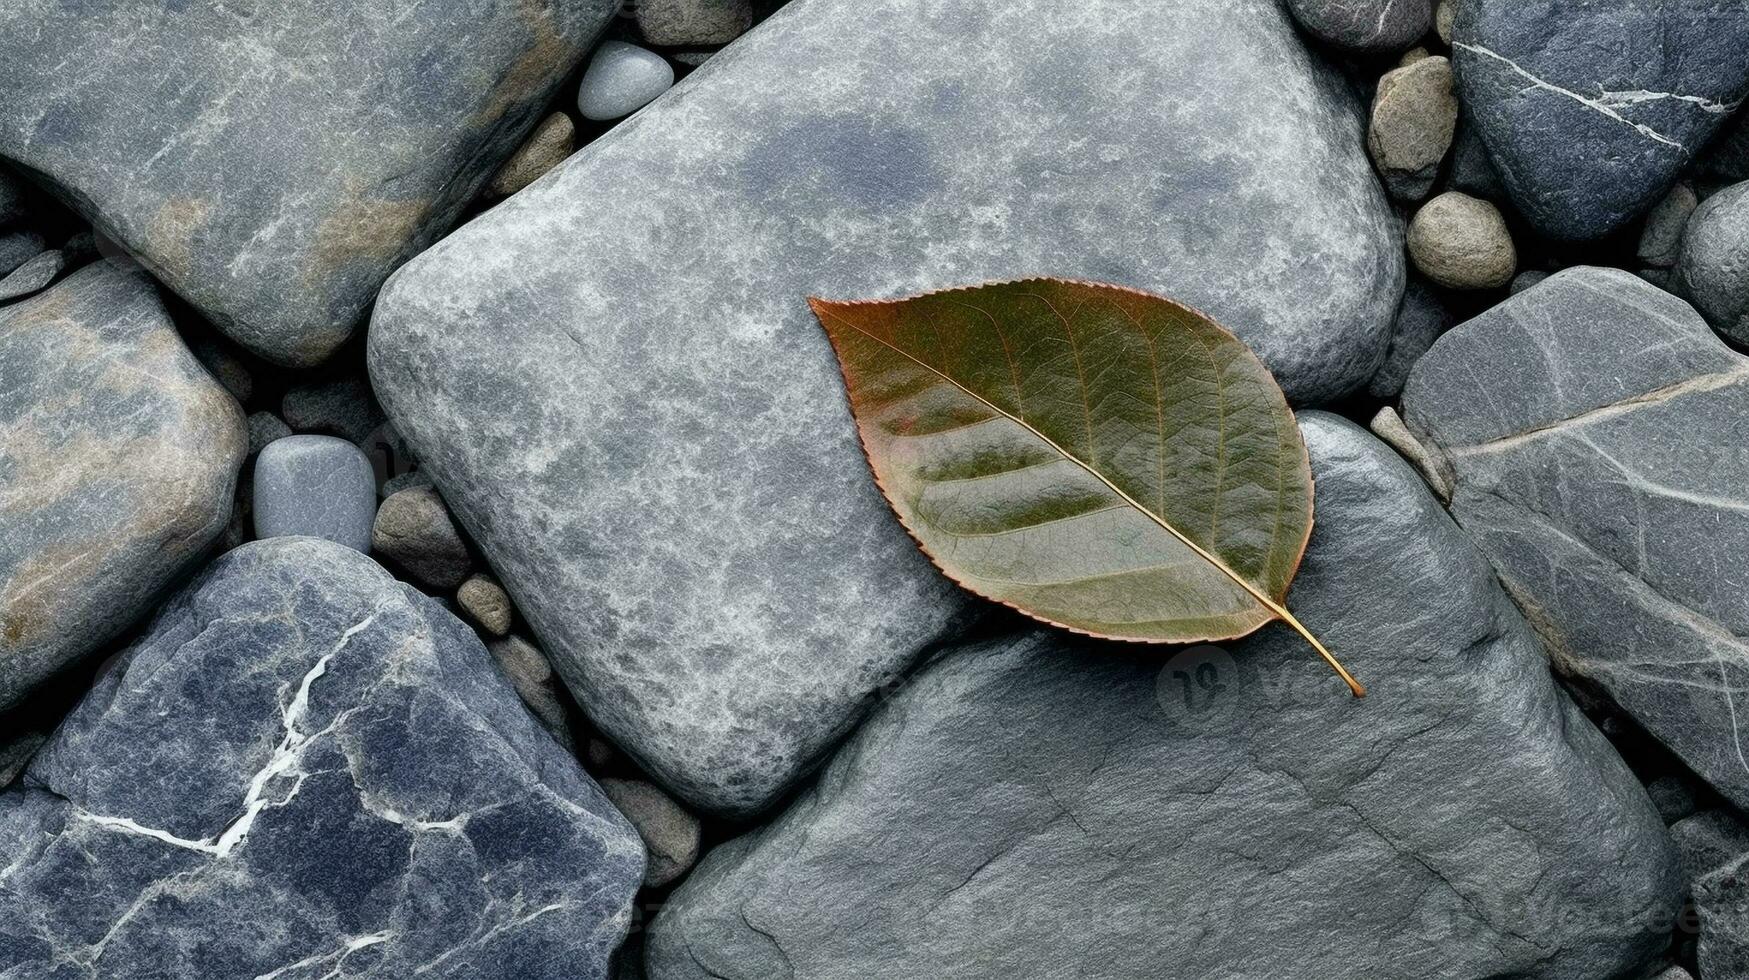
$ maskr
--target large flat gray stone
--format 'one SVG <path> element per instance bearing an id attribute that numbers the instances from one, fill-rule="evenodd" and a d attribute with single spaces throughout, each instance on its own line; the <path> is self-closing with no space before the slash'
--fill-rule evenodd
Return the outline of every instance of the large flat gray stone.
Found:
<path id="1" fill-rule="evenodd" d="M 183 344 L 152 281 L 141 272 L 102 261 L 86 267 L 45 293 L 0 310 L 0 709 L 11 706 L 51 674 L 100 648 L 155 605 L 167 588 L 203 556 L 225 527 L 247 443 L 243 413 Z"/>
<path id="2" fill-rule="evenodd" d="M 711 851 L 656 919 L 646 957 L 651 980 L 958 977 L 1241 978 L 1574 978 L 1633 976 L 1663 953 L 1679 899 L 1679 874 L 1661 819 L 1621 759 L 1552 681 L 1534 635 L 1496 583 L 1490 568 L 1400 458 L 1350 423 L 1314 412 L 1301 417 L 1317 482 L 1318 519 L 1290 604 L 1372 690 L 1355 701 L 1298 637 L 1278 627 L 1226 646 L 1142 651 L 1045 632 L 948 651 L 877 712 L 841 750 L 818 783 L 770 826 Z"/>
<path id="3" fill-rule="evenodd" d="M 565 980 L 605 977 L 609 955 L 624 934 L 645 858 L 639 838 L 580 767 L 529 715 L 470 629 L 360 554 L 327 541 L 281 538 L 228 552 L 171 603 L 54 734 L 17 787 L 0 795 L 0 978 L 11 980 L 120 980 L 126 978 Z"/>
<path id="4" fill-rule="evenodd" d="M 0 154 L 21 164 L 142 260 L 164 281 L 234 338 L 273 360 L 302 366 L 321 360 L 353 334 L 384 277 L 446 230 L 480 185 L 514 149 L 618 5 L 607 0 L 490 0 L 226 3 L 131 0 L 68 4 L 58 0 L 8 0 L 0 15 Z"/>
<path id="5" fill-rule="evenodd" d="M 1740 431 L 1749 411 L 1749 360 L 1725 347 L 1689 305 L 1618 269 L 1578 268 L 1562 272 L 1445 334 L 1417 363 L 1403 395 L 1404 418 L 1410 430 L 1449 465 L 1455 486 L 1451 511 L 1492 560 L 1506 585 L 1539 628 L 1558 667 L 1596 681 L 1634 718 L 1737 806 L 1749 805 L 1749 736 L 1741 730 L 1749 708 L 1749 450 Z"/>
<path id="6" fill-rule="evenodd" d="M 1046 272 L 1164 290 L 1212 312 L 1252 343 L 1298 399 L 1333 398 L 1365 382 L 1382 359 L 1403 277 L 1399 237 L 1363 152 L 1356 109 L 1312 60 L 1275 2 L 1081 3 L 814 0 L 785 8 L 627 123 L 418 259 L 387 285 L 371 331 L 371 372 L 386 409 L 501 577 L 593 718 L 672 788 L 709 810 L 743 814 L 771 801 L 847 728 L 869 690 L 943 634 L 961 601 L 909 542 L 876 493 L 857 445 L 834 358 L 805 298 L 877 296 Z"/>

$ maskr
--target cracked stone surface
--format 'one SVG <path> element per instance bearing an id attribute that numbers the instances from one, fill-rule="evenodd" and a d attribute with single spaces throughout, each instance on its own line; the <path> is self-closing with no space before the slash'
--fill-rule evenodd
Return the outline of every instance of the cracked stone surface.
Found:
<path id="1" fill-rule="evenodd" d="M 1657 812 L 1615 751 L 1554 684 L 1533 633 L 1495 581 L 1491 569 L 1400 458 L 1350 423 L 1318 412 L 1301 415 L 1317 483 L 1319 516 L 1290 605 L 1372 690 L 1356 701 L 1294 634 L 1272 627 L 1243 642 L 1181 651 L 1175 658 L 1043 632 L 947 651 L 869 719 L 808 792 L 770 826 L 711 851 L 655 921 L 646 956 L 650 980 L 801 978 L 1054 977 L 1148 978 L 1573 978 L 1639 975 L 1662 955 L 1680 898 L 1675 856 Z"/>
<path id="2" fill-rule="evenodd" d="M 1518 210 L 1542 233 L 1559 239 L 1590 240 L 1612 233 L 1662 198 L 1677 177 L 1749 93 L 1749 6 L 1728 0 L 1467 0 L 1458 6 L 1452 45 L 1462 101 Z"/>
<path id="3" fill-rule="evenodd" d="M 555 88 L 586 51 L 619 4 L 606 0 L 368 0 L 354 3 L 169 3 L 153 0 L 66 4 L 59 0 L 10 0 L 0 10 L 0 154 L 26 166 L 231 336 L 272 360 L 302 366 L 321 361 L 353 333 L 386 275 L 441 234 L 536 122 Z"/>
<path id="4" fill-rule="evenodd" d="M 47 292 L 0 309 L 0 710 L 12 706 L 53 673 L 100 649 L 153 607 L 169 587 L 204 555 L 226 526 L 247 443 L 242 411 L 185 347 L 153 283 L 138 271 L 103 262 L 87 266 Z"/>
<path id="5" fill-rule="evenodd" d="M 230 551 L 175 599 L 60 727 L 15 788 L 0 794 L 0 979 L 27 980 L 169 977 L 570 980 L 601 977 L 630 920 L 629 902 L 644 872 L 644 851 L 635 833 L 578 765 L 529 717 L 470 629 L 358 553 L 315 539 L 276 539 Z"/>
<path id="6" fill-rule="evenodd" d="M 949 631 L 965 601 L 918 553 L 875 490 L 857 442 L 834 357 L 804 298 L 895 294 L 1045 271 L 1165 290 L 1220 317 L 1257 348 L 1290 392 L 1304 401 L 1336 396 L 1366 382 L 1383 357 L 1403 279 L 1399 233 L 1362 151 L 1357 109 L 1311 60 L 1276 3 L 1082 3 L 1072 11 L 1039 2 L 814 0 L 785 7 L 633 119 L 413 262 L 386 286 L 369 336 L 372 376 L 384 405 L 595 721 L 667 786 L 707 811 L 744 815 L 772 801 L 853 724 L 869 692 Z M 1119 88 L 1086 80 L 1090 62 L 1135 81 Z"/>
<path id="7" fill-rule="evenodd" d="M 1646 729 L 1738 807 L 1749 803 L 1749 655 L 1749 585 L 1742 577 L 1749 536 L 1749 448 L 1740 437 L 1741 420 L 1749 411 L 1749 360 L 1727 348 L 1687 304 L 1625 271 L 1578 267 L 1563 272 L 1446 333 L 1416 365 L 1403 395 L 1404 421 L 1422 443 L 1445 459 L 1454 477 L 1453 513 L 1486 553 L 1539 630 L 1559 668 L 1594 680 Z"/>

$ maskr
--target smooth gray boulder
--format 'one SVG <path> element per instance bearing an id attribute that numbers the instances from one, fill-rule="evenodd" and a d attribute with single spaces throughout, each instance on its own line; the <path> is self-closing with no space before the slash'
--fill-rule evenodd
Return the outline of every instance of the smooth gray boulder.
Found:
<path id="1" fill-rule="evenodd" d="M 1253 344 L 1299 400 L 1333 398 L 1364 384 L 1382 359 L 1403 278 L 1400 237 L 1362 150 L 1357 109 L 1307 53 L 1276 3 L 1091 2 L 1067 20 L 1046 3 L 815 0 L 788 6 L 684 80 L 673 93 L 413 262 L 385 287 L 370 334 L 371 374 L 384 405 L 595 721 L 668 787 L 704 810 L 743 815 L 770 803 L 852 724 L 870 692 L 951 630 L 966 602 L 918 553 L 876 491 L 856 440 L 836 362 L 805 298 L 894 295 L 1043 271 L 1164 290 L 1213 313 Z M 1092 62 L 1130 85 L 1093 84 L 1084 71 Z"/>
<path id="2" fill-rule="evenodd" d="M 1317 484 L 1319 517 L 1290 604 L 1372 690 L 1356 701 L 1296 635 L 1273 627 L 1241 642 L 1164 653 L 1040 632 L 950 650 L 915 677 L 855 734 L 813 787 L 771 825 L 711 851 L 656 918 L 645 960 L 651 980 L 958 977 L 1243 978 L 1573 978 L 1636 976 L 1664 952 L 1680 896 L 1674 854 L 1659 816 L 1615 751 L 1553 683 L 1534 635 L 1496 583 L 1490 568 L 1400 458 L 1348 422 L 1318 412 L 1301 415 Z"/>
<path id="3" fill-rule="evenodd" d="M 44 294 L 0 309 L 0 710 L 12 706 L 52 674 L 106 645 L 156 604 L 168 588 L 206 554 L 226 525 L 247 442 L 242 411 L 186 349 L 153 283 L 141 272 L 104 262 L 87 266 Z"/>
<path id="4" fill-rule="evenodd" d="M 322 361 L 356 331 L 382 281 L 396 266 L 440 236 L 540 117 L 556 87 L 583 56 L 619 5 L 611 0 L 454 0 L 438 4 L 385 0 L 232 4 L 123 0 L 69 5 L 58 0 L 10 0 L 0 13 L 0 155 L 21 163 L 237 341 L 280 363 L 303 366 Z"/>
<path id="5" fill-rule="evenodd" d="M 1451 43 L 1461 99 L 1518 210 L 1541 234 L 1564 240 L 1595 240 L 1620 228 L 1662 198 L 1677 177 L 1749 93 L 1749 5 L 1711 0 L 1465 0 L 1458 4 Z"/>
<path id="6" fill-rule="evenodd" d="M 275 539 L 232 550 L 176 598 L 52 736 L 16 787 L 0 797 L 0 979 L 166 978 L 570 980 L 605 977 L 609 955 L 625 933 L 645 858 L 639 838 L 575 761 L 539 729 L 469 628 L 356 552 L 315 539 Z"/>
<path id="7" fill-rule="evenodd" d="M 1683 233 L 1676 270 L 1678 292 L 1689 299 L 1714 328 L 1739 344 L 1749 344 L 1749 182 L 1741 182 L 1718 192 L 1699 205 L 1690 218 Z"/>
<path id="8" fill-rule="evenodd" d="M 361 553 L 370 553 L 377 502 L 374 476 L 370 461 L 357 446 L 336 437 L 315 435 L 292 435 L 267 444 L 258 455 L 253 472 L 252 505 L 254 530 L 257 538 L 314 537 L 334 542 Z"/>
<path id="9" fill-rule="evenodd" d="M 1404 391 L 1402 412 L 1408 428 L 1452 471 L 1454 516 L 1477 541 L 1541 634 L 1558 668 L 1595 681 L 1648 731 L 1737 806 L 1749 805 L 1749 753 L 1740 722 L 1749 685 L 1749 593 L 1743 586 L 1749 542 L 1749 448 L 1738 431 L 1749 412 L 1749 360 L 1727 348 L 1686 303 L 1624 271 L 1575 267 L 1447 332 L 1417 364 Z"/>

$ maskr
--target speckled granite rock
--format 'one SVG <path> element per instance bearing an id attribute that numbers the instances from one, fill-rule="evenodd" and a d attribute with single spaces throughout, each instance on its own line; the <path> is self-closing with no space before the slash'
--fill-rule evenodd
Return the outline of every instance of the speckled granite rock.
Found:
<path id="1" fill-rule="evenodd" d="M 959 977 L 1235 978 L 1416 980 L 1519 976 L 1550 980 L 1630 976 L 1663 954 L 1679 897 L 1674 855 L 1659 817 L 1615 751 L 1553 684 L 1534 636 L 1495 582 L 1491 569 L 1399 458 L 1347 422 L 1314 412 L 1302 417 L 1317 482 L 1319 519 L 1291 598 L 1295 610 L 1372 689 L 1356 701 L 1291 632 L 1272 628 L 1235 645 L 1193 648 L 1174 658 L 1047 633 L 953 650 L 927 668 L 864 725 L 812 788 L 771 826 L 711 851 L 657 917 L 646 956 L 651 980 Z"/>
<path id="2" fill-rule="evenodd" d="M 102 262 L 88 266 L 47 292 L 0 310 L 0 709 L 10 706 L 52 673 L 103 646 L 152 607 L 168 587 L 205 553 L 225 527 L 247 442 L 242 411 L 185 348 L 154 286 L 143 273 Z"/>
<path id="3" fill-rule="evenodd" d="M 1594 680 L 1643 726 L 1738 806 L 1749 804 L 1749 739 L 1740 724 L 1749 678 L 1749 593 L 1742 580 L 1749 540 L 1749 446 L 1739 436 L 1740 420 L 1749 415 L 1749 360 L 1727 348 L 1687 304 L 1624 271 L 1596 268 L 1566 270 L 1445 334 L 1417 364 L 1403 393 L 1404 421 L 1428 448 L 1442 454 L 1454 473 L 1453 513 L 1483 549 L 1541 632 L 1559 668 Z"/>
<path id="4" fill-rule="evenodd" d="M 1041 270 L 1166 289 L 1219 315 L 1256 346 L 1298 398 L 1334 397 L 1363 383 L 1380 362 L 1403 278 L 1400 241 L 1360 146 L 1357 113 L 1313 63 L 1274 2 L 1144 4 L 1097 0 L 1067 19 L 1040 3 L 816 0 L 787 7 L 686 79 L 675 93 L 412 263 L 386 287 L 369 339 L 377 394 L 594 719 L 669 787 L 705 810 L 744 815 L 773 800 L 852 724 L 868 693 L 942 635 L 964 600 L 916 551 L 869 480 L 831 351 L 804 297 L 896 294 Z M 1135 81 L 1121 89 L 1084 80 L 1090 61 Z"/>
<path id="5" fill-rule="evenodd" d="M 580 768 L 535 724 L 467 627 L 357 553 L 312 538 L 253 543 L 226 555 L 173 602 L 58 730 L 17 788 L 0 795 L 0 972 L 6 978 L 224 977 L 521 980 L 600 978 L 629 921 L 629 902 L 643 873 L 643 849 L 634 832 Z"/>
<path id="6" fill-rule="evenodd" d="M 0 154 L 28 166 L 236 340 L 277 361 L 304 366 L 321 360 L 352 335 L 382 281 L 399 263 L 440 236 L 536 121 L 550 96 L 618 6 L 610 0 L 462 0 L 441 4 L 370 0 L 343 5 L 310 2 L 227 4 L 125 0 L 69 5 L 57 0 L 12 0 L 0 10 Z"/>
<path id="7" fill-rule="evenodd" d="M 1728 0 L 1466 0 L 1458 6 L 1452 44 L 1461 98 L 1519 211 L 1543 234 L 1562 239 L 1592 240 L 1618 229 L 1663 197 L 1677 176 L 1749 92 L 1749 6 Z"/>

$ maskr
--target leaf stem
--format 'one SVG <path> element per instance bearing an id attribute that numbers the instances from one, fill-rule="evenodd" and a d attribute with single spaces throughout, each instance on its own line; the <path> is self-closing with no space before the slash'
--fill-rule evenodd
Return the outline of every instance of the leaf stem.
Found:
<path id="1" fill-rule="evenodd" d="M 1275 604 L 1273 611 L 1288 625 L 1300 634 L 1328 663 L 1348 686 L 1356 698 L 1366 697 L 1367 689 L 1356 680 L 1328 650 L 1295 616 L 1284 607 Z"/>

